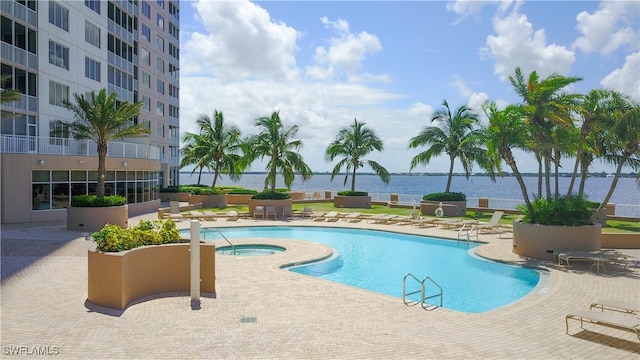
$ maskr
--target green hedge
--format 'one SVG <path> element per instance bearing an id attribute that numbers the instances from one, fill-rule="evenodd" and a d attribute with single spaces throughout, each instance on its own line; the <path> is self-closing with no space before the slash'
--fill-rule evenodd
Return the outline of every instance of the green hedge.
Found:
<path id="1" fill-rule="evenodd" d="M 549 201 L 543 198 L 537 198 L 531 202 L 536 221 L 535 224 L 547 225 L 570 226 L 578 226 L 587 225 L 589 219 L 600 204 L 596 202 L 588 201 L 582 197 L 574 195 L 570 198 L 564 197 L 557 199 L 552 199 Z M 524 204 L 518 206 L 517 209 L 523 212 L 523 222 L 531 223 L 532 215 Z"/>
<path id="2" fill-rule="evenodd" d="M 161 188 L 159 192 L 168 193 L 189 193 L 197 195 L 220 195 L 224 193 L 221 189 L 217 188 L 211 188 L 210 186 L 204 185 L 193 184 L 189 185 L 172 186 L 165 188 Z"/>
<path id="3" fill-rule="evenodd" d="M 456 192 L 442 192 L 436 193 L 427 194 L 423 196 L 423 200 L 428 201 L 466 201 L 466 196 L 464 193 Z"/>
<path id="4" fill-rule="evenodd" d="M 338 190 L 337 195 L 344 196 L 368 196 L 368 192 L 358 191 L 342 190 L 344 191 L 339 191 Z"/>
<path id="5" fill-rule="evenodd" d="M 251 199 L 262 200 L 280 200 L 289 199 L 291 198 L 289 194 L 286 193 L 267 191 L 259 193 L 258 193 L 252 196 Z"/>
<path id="6" fill-rule="evenodd" d="M 152 222 L 148 220 L 142 220 L 136 227 L 124 229 L 119 226 L 110 224 L 105 225 L 101 230 L 92 234 L 92 238 L 96 243 L 96 247 L 98 251 L 109 252 L 118 252 L 148 245 L 157 245 L 169 243 L 176 243 L 180 242 L 180 235 L 173 220 L 170 219 L 164 222 L 160 221 Z"/>
<path id="7" fill-rule="evenodd" d="M 240 188 L 240 189 L 235 188 L 237 189 L 232 189 L 227 193 L 230 194 L 234 194 L 249 195 L 253 195 L 258 194 L 258 191 L 249 189 L 244 189 Z"/>
<path id="8" fill-rule="evenodd" d="M 191 191 L 192 194 L 197 195 L 223 195 L 224 193 L 221 189 L 208 187 L 206 188 L 196 188 Z"/>
<path id="9" fill-rule="evenodd" d="M 126 198 L 121 196 L 114 195 L 110 196 L 105 196 L 100 199 L 95 195 L 77 195 L 72 197 L 71 202 L 71 206 L 76 207 L 102 207 L 121 206 L 126 204 Z"/>

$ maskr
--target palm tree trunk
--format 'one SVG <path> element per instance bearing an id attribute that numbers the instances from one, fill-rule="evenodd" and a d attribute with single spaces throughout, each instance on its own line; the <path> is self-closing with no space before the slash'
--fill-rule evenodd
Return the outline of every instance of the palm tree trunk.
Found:
<path id="1" fill-rule="evenodd" d="M 356 171 L 356 167 L 354 167 L 352 175 L 351 187 L 351 191 L 355 191 L 355 181 Z"/>
<path id="2" fill-rule="evenodd" d="M 550 176 L 551 170 L 550 163 L 551 161 L 548 156 L 544 156 L 545 177 L 546 197 L 549 202 L 551 199 L 551 187 Z"/>
<path id="3" fill-rule="evenodd" d="M 542 196 L 542 158 L 538 152 L 536 155 L 536 159 L 538 163 L 537 192 L 537 196 L 540 197 Z"/>
<path id="4" fill-rule="evenodd" d="M 449 170 L 447 183 L 445 192 L 450 192 L 450 189 L 452 180 L 452 176 L 454 165 L 454 158 L 452 157 L 450 157 L 450 166 Z"/>
<path id="5" fill-rule="evenodd" d="M 98 174 L 96 192 L 97 198 L 103 198 L 105 193 L 105 187 L 106 165 L 106 156 L 108 149 L 107 144 L 97 144 L 98 160 L 98 169 L 97 176 Z"/>
<path id="6" fill-rule="evenodd" d="M 200 185 L 201 181 L 201 177 L 203 169 L 203 166 L 200 166 L 198 178 L 198 180 L 197 184 Z"/>
<path id="7" fill-rule="evenodd" d="M 213 181 L 211 188 L 215 188 L 217 181 L 220 167 L 220 163 L 218 161 L 216 164 Z"/>
<path id="8" fill-rule="evenodd" d="M 603 201 L 600 204 L 600 205 L 592 215 L 590 219 L 589 218 L 589 223 L 593 223 L 597 217 L 599 213 L 606 205 L 610 199 L 617 185 L 618 180 L 622 169 L 624 165 L 627 161 L 631 154 L 625 152 L 623 156 L 618 163 L 615 175 L 609 190 Z"/>
<path id="9" fill-rule="evenodd" d="M 554 198 L 557 199 L 559 198 L 559 174 L 560 154 L 560 150 L 559 152 L 557 148 L 555 151 L 554 166 Z"/>
<path id="10" fill-rule="evenodd" d="M 575 161 L 571 179 L 570 182 L 567 193 L 567 198 L 571 198 L 573 190 L 574 185 L 578 171 L 578 168 L 581 161 L 582 155 L 582 148 L 584 141 L 583 137 L 581 136 L 579 140 L 579 142 L 577 146 L 576 157 L 576 161 Z"/>
<path id="11" fill-rule="evenodd" d="M 521 174 L 518 169 L 514 158 L 511 150 L 507 148 L 508 149 L 501 149 L 500 154 L 505 163 L 510 166 L 517 181 L 521 189 L 522 194 L 527 208 L 530 215 L 530 221 L 534 224 L 536 220 L 532 205 L 528 196 L 527 189 Z"/>

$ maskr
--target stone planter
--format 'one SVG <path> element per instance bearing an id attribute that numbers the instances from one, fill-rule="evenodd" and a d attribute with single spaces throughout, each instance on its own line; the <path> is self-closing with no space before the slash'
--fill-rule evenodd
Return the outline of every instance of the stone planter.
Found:
<path id="1" fill-rule="evenodd" d="M 445 217 L 462 216 L 466 216 L 466 201 L 426 201 L 422 200 L 420 204 L 420 208 L 422 215 L 428 215 L 433 216 L 440 203 L 442 203 L 442 207 Z"/>
<path id="2" fill-rule="evenodd" d="M 162 293 L 190 291 L 190 244 L 165 244 L 167 245 L 146 246 L 121 252 L 106 252 L 88 251 L 88 301 L 94 304 L 116 309 L 123 309 L 134 300 L 147 296 Z M 215 246 L 211 244 L 200 244 L 200 251 L 201 260 L 200 264 L 201 292 L 215 293 Z"/>
<path id="3" fill-rule="evenodd" d="M 288 191 L 287 194 L 289 194 L 291 196 L 291 200 L 297 201 L 306 199 L 305 198 L 306 194 L 305 192 L 295 191 Z"/>
<path id="4" fill-rule="evenodd" d="M 587 251 L 600 250 L 602 242 L 601 230 L 601 226 L 598 222 L 587 226 L 559 226 L 532 224 L 520 222 L 514 222 L 513 229 L 513 245 L 512 252 L 519 255 L 538 259 L 549 260 L 554 260 L 553 252 L 557 250 L 583 250 Z"/>
<path id="5" fill-rule="evenodd" d="M 334 195 L 334 207 L 339 208 L 362 208 L 367 209 L 371 208 L 371 196 L 352 196 Z"/>
<path id="6" fill-rule="evenodd" d="M 242 205 L 247 205 L 251 199 L 251 197 L 254 195 L 250 194 L 227 194 L 227 204 Z"/>
<path id="7" fill-rule="evenodd" d="M 265 209 L 265 218 L 266 216 L 266 206 L 274 206 L 276 211 L 276 218 L 283 219 L 283 208 L 285 205 L 292 206 L 292 199 L 274 200 L 264 200 L 250 199 L 248 204 L 249 206 L 249 214 L 253 218 L 256 205 L 257 206 L 263 206 Z"/>
<path id="8" fill-rule="evenodd" d="M 189 200 L 189 204 L 195 204 L 202 203 L 204 208 L 225 208 L 227 205 L 227 195 L 191 195 Z"/>
<path id="9" fill-rule="evenodd" d="M 161 201 L 166 202 L 173 201 L 188 202 L 191 196 L 191 194 L 186 192 L 179 192 L 175 193 L 167 192 L 160 192 L 159 194 Z"/>
<path id="10" fill-rule="evenodd" d="M 122 205 L 124 206 L 102 207 L 67 207 L 67 230 L 72 231 L 82 231 L 93 232 L 98 231 L 104 227 L 104 225 L 109 224 L 117 225 L 123 228 L 127 228 L 129 215 L 128 212 L 128 205 Z"/>

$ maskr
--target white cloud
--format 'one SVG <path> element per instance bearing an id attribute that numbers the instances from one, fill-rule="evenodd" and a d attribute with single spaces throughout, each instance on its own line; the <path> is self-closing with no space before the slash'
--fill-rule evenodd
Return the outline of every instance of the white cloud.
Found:
<path id="1" fill-rule="evenodd" d="M 640 102 L 640 74 L 638 70 L 640 69 L 640 51 L 627 56 L 624 65 L 620 68 L 616 69 L 602 79 L 600 83 L 604 88 L 621 92 L 631 96 L 635 101 Z"/>
<path id="2" fill-rule="evenodd" d="M 222 79 L 260 78 L 277 80 L 288 79 L 295 79 L 297 75 L 295 56 L 298 32 L 285 24 L 273 22 L 266 10 L 248 1 L 210 1 L 202 0 L 194 4 L 208 33 L 193 32 L 184 45 L 185 54 L 181 66 L 183 75 L 191 73 L 208 73 Z"/>
<path id="3" fill-rule="evenodd" d="M 525 15 L 513 12 L 503 17 L 498 15 L 493 19 L 493 24 L 496 34 L 488 36 L 486 42 L 487 48 L 483 49 L 484 53 L 494 58 L 496 62 L 494 66 L 494 73 L 498 75 L 501 80 L 506 80 L 514 71 L 516 67 L 520 67 L 525 75 L 534 70 L 542 77 L 546 77 L 554 73 L 564 75 L 568 73 L 575 60 L 575 53 L 563 46 L 552 44 L 547 45 L 545 31 L 541 29 L 534 32 L 533 27 Z"/>
<path id="4" fill-rule="evenodd" d="M 334 32 L 334 36 L 328 40 L 329 47 L 319 46 L 316 49 L 314 59 L 316 65 L 307 67 L 306 70 L 307 75 L 316 80 L 330 80 L 343 73 L 352 81 L 360 78 L 358 77 L 353 77 L 362 67 L 362 63 L 368 55 L 373 54 L 382 50 L 382 45 L 377 37 L 364 31 L 357 34 L 351 33 L 348 22 L 342 19 L 335 21 L 331 21 L 324 17 L 320 19 L 326 27 Z"/>
<path id="5" fill-rule="evenodd" d="M 468 99 L 467 104 L 468 107 L 473 110 L 476 114 L 481 115 L 483 114 L 482 108 L 482 104 L 490 98 L 486 93 L 482 92 L 473 92 L 464 82 L 458 75 L 454 75 L 452 80 L 449 84 L 452 88 L 456 89 L 460 95 Z"/>
<path id="6" fill-rule="evenodd" d="M 633 30 L 632 23 L 637 22 L 638 14 L 640 11 L 640 3 L 633 1 L 602 1 L 598 10 L 592 14 L 585 11 L 579 13 L 576 18 L 577 22 L 576 28 L 583 35 L 574 42 L 573 47 L 579 49 L 585 53 L 599 52 L 600 54 L 605 56 L 609 55 L 621 47 L 630 46 L 632 50 L 636 50 L 640 44 L 638 42 L 638 33 Z"/>

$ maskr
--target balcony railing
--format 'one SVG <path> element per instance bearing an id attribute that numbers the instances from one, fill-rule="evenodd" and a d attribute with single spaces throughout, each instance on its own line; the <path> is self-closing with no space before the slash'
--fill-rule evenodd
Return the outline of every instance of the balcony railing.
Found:
<path id="1" fill-rule="evenodd" d="M 0 152 L 5 153 L 24 153 L 58 155 L 97 156 L 97 147 L 95 142 L 87 140 L 80 140 L 64 138 L 41 137 L 14 135 L 0 135 Z M 160 160 L 160 148 L 156 146 L 122 142 L 109 142 L 107 157 L 134 158 L 156 160 Z"/>

